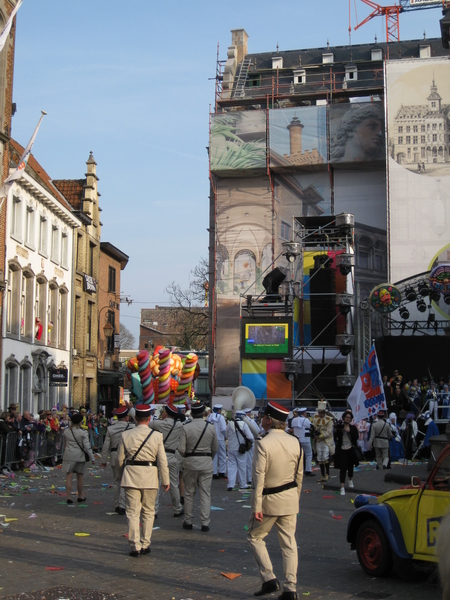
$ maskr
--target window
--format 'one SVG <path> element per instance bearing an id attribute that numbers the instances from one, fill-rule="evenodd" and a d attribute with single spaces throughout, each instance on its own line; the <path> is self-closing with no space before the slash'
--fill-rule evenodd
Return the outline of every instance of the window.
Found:
<path id="1" fill-rule="evenodd" d="M 56 346 L 58 323 L 58 287 L 53 283 L 51 282 L 49 292 L 49 302 L 48 313 L 49 317 L 47 331 L 47 342 L 49 345 Z"/>
<path id="2" fill-rule="evenodd" d="M 22 203 L 20 198 L 13 196 L 12 210 L 11 223 L 11 235 L 17 239 L 21 241 L 22 229 Z"/>
<path id="3" fill-rule="evenodd" d="M 410 136 L 406 136 L 406 144 L 410 144 L 411 142 L 411 138 Z"/>
<path id="4" fill-rule="evenodd" d="M 21 271 L 15 268 L 10 267 L 8 274 L 7 301 L 7 333 L 18 336 L 20 331 L 20 326 L 21 286 Z"/>
<path id="5" fill-rule="evenodd" d="M 278 56 L 276 57 L 272 57 L 272 69 L 282 69 L 283 67 L 283 57 L 278 57 Z"/>
<path id="6" fill-rule="evenodd" d="M 96 246 L 91 241 L 89 244 L 89 259 L 88 270 L 88 274 L 94 277 L 94 255 Z"/>
<path id="7" fill-rule="evenodd" d="M 421 132 L 425 132 L 426 130 L 425 125 L 421 125 Z"/>
<path id="8" fill-rule="evenodd" d="M 22 281 L 21 304 L 20 309 L 21 313 L 20 330 L 20 335 L 27 338 L 32 339 L 33 337 L 34 325 L 32 321 L 33 317 L 33 302 L 34 280 L 33 276 L 29 273 L 26 272 L 22 274 Z"/>
<path id="9" fill-rule="evenodd" d="M 353 66 L 347 66 L 345 69 L 345 80 L 348 81 L 357 80 L 358 78 L 357 67 Z"/>
<path id="10" fill-rule="evenodd" d="M 92 351 L 92 344 L 93 338 L 92 333 L 93 319 L 93 315 L 94 303 L 88 301 L 87 311 L 87 315 L 86 328 L 87 326 L 86 335 L 87 333 L 86 342 L 86 349 L 88 352 Z"/>
<path id="11" fill-rule="evenodd" d="M 83 255 L 83 235 L 79 233 L 77 235 L 76 266 L 76 270 L 82 272 L 84 271 L 83 267 L 83 263 L 82 259 Z"/>
<path id="12" fill-rule="evenodd" d="M 403 144 L 403 136 L 399 136 L 398 140 L 398 144 Z"/>
<path id="13" fill-rule="evenodd" d="M 418 144 L 418 136 L 413 136 L 413 144 Z"/>
<path id="14" fill-rule="evenodd" d="M 426 136 L 422 135 L 421 136 L 421 143 L 426 143 Z"/>
<path id="15" fill-rule="evenodd" d="M 294 78 L 293 83 L 296 84 L 302 84 L 306 83 L 306 71 L 304 70 L 296 70 L 293 72 Z"/>
<path id="16" fill-rule="evenodd" d="M 26 217 L 26 221 L 25 244 L 34 249 L 34 241 L 35 233 L 34 235 L 35 223 L 35 209 L 31 206 L 27 206 Z"/>
<path id="17" fill-rule="evenodd" d="M 47 338 L 46 331 L 47 321 L 46 317 L 47 303 L 47 280 L 42 277 L 36 280 L 35 314 L 37 321 L 36 320 L 35 336 L 35 340 L 41 343 L 45 343 Z"/>
<path id="18" fill-rule="evenodd" d="M 403 133 L 403 126 L 398 126 L 398 133 Z"/>
<path id="19" fill-rule="evenodd" d="M 76 295 L 75 300 L 74 328 L 73 332 L 74 340 L 74 348 L 80 351 L 82 346 L 81 341 L 82 329 L 80 325 L 81 313 L 80 314 L 81 308 L 81 297 L 77 296 Z M 78 332 L 80 332 L 80 339 L 78 336 Z"/>
<path id="20" fill-rule="evenodd" d="M 334 63 L 334 54 L 332 53 L 324 53 L 326 54 L 322 54 L 322 63 L 325 64 L 330 64 Z"/>
<path id="21" fill-rule="evenodd" d="M 281 232 L 280 234 L 281 238 L 289 241 L 290 237 L 290 225 L 287 223 L 283 221 L 281 223 Z"/>
<path id="22" fill-rule="evenodd" d="M 416 125 L 417 126 L 413 126 L 413 133 L 417 133 L 418 131 L 418 126 Z"/>
<path id="23" fill-rule="evenodd" d="M 47 257 L 47 218 L 41 214 L 40 218 L 39 231 L 39 253 Z"/>
<path id="24" fill-rule="evenodd" d="M 68 302 L 68 292 L 61 287 L 59 297 L 58 325 L 58 347 L 62 349 L 67 349 L 67 320 L 68 316 L 67 312 Z"/>
<path id="25" fill-rule="evenodd" d="M 406 126 L 406 133 L 410 133 L 411 127 L 410 126 Z"/>
<path id="26" fill-rule="evenodd" d="M 434 101 L 431 102 L 431 107 L 434 108 L 436 108 L 436 102 Z"/>
<path id="27" fill-rule="evenodd" d="M 114 348 L 115 326 L 115 312 L 113 311 L 108 311 L 107 316 L 107 322 L 109 322 L 113 328 L 113 331 L 111 336 L 106 340 L 107 344 L 107 353 L 110 354 L 114 354 Z"/>
<path id="28" fill-rule="evenodd" d="M 260 75 L 252 75 L 254 76 L 249 76 L 248 82 L 247 83 L 248 87 L 260 87 L 261 85 L 261 80 Z"/>
<path id="29" fill-rule="evenodd" d="M 422 58 L 430 58 L 431 56 L 431 50 L 430 45 L 423 45 L 419 46 L 419 57 Z"/>
<path id="30" fill-rule="evenodd" d="M 110 266 L 109 267 L 108 290 L 110 292 L 116 293 L 116 269 Z"/>
<path id="31" fill-rule="evenodd" d="M 366 250 L 360 250 L 358 254 L 358 265 L 360 268 L 367 269 L 369 268 L 369 252 Z"/>
<path id="32" fill-rule="evenodd" d="M 385 258 L 384 256 L 379 254 L 375 254 L 374 259 L 374 266 L 375 270 L 380 271 L 384 271 L 386 267 L 385 262 Z"/>
<path id="33" fill-rule="evenodd" d="M 6 363 L 5 368 L 5 407 L 12 403 L 16 403 L 18 394 L 18 368 L 17 364 L 11 363 Z"/>
<path id="34" fill-rule="evenodd" d="M 68 267 L 68 236 L 67 231 L 63 231 L 61 235 L 61 265 L 62 267 L 67 269 Z"/>
<path id="35" fill-rule="evenodd" d="M 59 229 L 57 225 L 53 223 L 52 227 L 51 240 L 51 260 L 55 262 L 59 263 Z"/>
<path id="36" fill-rule="evenodd" d="M 437 131 L 437 124 L 435 123 L 432 124 L 432 129 L 433 131 Z"/>
<path id="37" fill-rule="evenodd" d="M 19 397 L 21 400 L 21 411 L 31 411 L 31 369 L 30 365 L 21 365 L 19 375 Z"/>
<path id="38" fill-rule="evenodd" d="M 382 49 L 372 49 L 371 52 L 371 60 L 374 61 L 378 61 L 382 60 L 383 56 L 382 53 Z"/>
<path id="39" fill-rule="evenodd" d="M 433 142 L 437 142 L 437 134 L 433 134 L 432 136 L 432 140 Z"/>

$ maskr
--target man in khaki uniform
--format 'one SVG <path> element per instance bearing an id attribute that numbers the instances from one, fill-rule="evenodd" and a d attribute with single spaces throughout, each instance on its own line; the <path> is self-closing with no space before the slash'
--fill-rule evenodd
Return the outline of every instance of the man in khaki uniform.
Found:
<path id="1" fill-rule="evenodd" d="M 178 409 L 172 404 L 168 402 L 164 407 L 158 420 L 153 420 L 149 423 L 149 427 L 162 433 L 164 447 L 167 457 L 170 479 L 170 491 L 174 512 L 174 517 L 185 515 L 180 501 L 179 482 L 179 468 L 176 453 L 183 428 L 182 424 L 178 417 Z"/>
<path id="2" fill-rule="evenodd" d="M 192 421 L 187 423 L 183 426 L 179 444 L 178 451 L 185 459 L 184 463 L 183 478 L 185 487 L 184 498 L 185 519 L 183 523 L 183 529 L 192 530 L 193 510 L 194 495 L 199 488 L 200 504 L 201 531 L 205 532 L 209 531 L 211 500 L 210 496 L 213 472 L 213 459 L 218 450 L 218 441 L 214 425 L 202 419 L 205 408 L 203 404 L 199 402 L 191 405 Z"/>
<path id="3" fill-rule="evenodd" d="M 261 424 L 266 433 L 255 441 L 254 455 L 252 469 L 253 482 L 252 503 L 252 514 L 248 528 L 248 540 L 258 567 L 262 581 L 262 588 L 253 594 L 259 596 L 275 592 L 281 588 L 274 574 L 271 562 L 264 539 L 270 532 L 273 526 L 276 526 L 283 559 L 284 580 L 283 591 L 278 600 L 297 600 L 296 588 L 298 561 L 297 545 L 295 536 L 301 489 L 303 478 L 303 463 L 300 444 L 296 437 L 287 433 L 285 428 L 289 410 L 277 403 L 270 401 L 266 408 Z"/>
<path id="4" fill-rule="evenodd" d="M 387 469 L 389 462 L 389 441 L 393 436 L 391 428 L 385 419 L 385 411 L 382 409 L 378 411 L 378 419 L 372 424 L 370 432 L 369 445 L 370 449 L 374 448 L 377 465 L 377 469 Z"/>
<path id="5" fill-rule="evenodd" d="M 329 480 L 330 459 L 335 453 L 335 446 L 333 433 L 334 425 L 334 417 L 326 411 L 327 407 L 327 402 L 321 399 L 318 403 L 317 413 L 314 415 L 312 423 L 315 431 L 314 438 L 315 449 L 317 458 L 321 471 L 321 478 L 317 481 L 324 482 Z"/>
<path id="6" fill-rule="evenodd" d="M 114 424 L 108 427 L 102 450 L 102 461 L 101 466 L 106 468 L 108 453 L 110 457 L 110 464 L 113 475 L 114 502 L 115 510 L 119 515 L 125 515 L 125 493 L 120 484 L 122 476 L 122 470 L 117 467 L 117 452 L 119 443 L 123 432 L 129 429 L 134 428 L 134 424 L 129 422 L 129 410 L 127 406 L 121 406 L 116 410 L 116 415 L 118 419 Z"/>
<path id="7" fill-rule="evenodd" d="M 155 501 L 159 486 L 159 475 L 165 492 L 169 490 L 170 486 L 169 472 L 163 444 L 163 437 L 161 433 L 148 428 L 150 417 L 150 405 L 140 404 L 135 407 L 135 418 L 137 427 L 124 432 L 118 447 L 117 458 L 117 466 L 124 469 L 121 484 L 125 490 L 126 504 L 126 511 L 128 522 L 128 537 L 131 548 L 130 556 L 135 557 L 150 553 L 150 545 L 155 513 Z"/>

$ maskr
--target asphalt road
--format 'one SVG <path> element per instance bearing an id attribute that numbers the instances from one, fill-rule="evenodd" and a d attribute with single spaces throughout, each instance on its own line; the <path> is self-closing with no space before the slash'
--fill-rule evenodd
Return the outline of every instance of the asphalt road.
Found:
<path id="1" fill-rule="evenodd" d="M 0 598 L 19 597 L 23 600 L 103 599 L 166 600 L 242 599 L 251 597 L 261 584 L 246 539 L 245 527 L 250 515 L 249 501 L 240 491 L 227 492 L 225 480 L 213 481 L 213 506 L 224 510 L 213 510 L 210 532 L 201 533 L 197 504 L 194 531 L 183 531 L 181 519 L 173 519 L 169 495 L 162 495 L 159 516 L 155 522 L 150 555 L 134 559 L 128 556 L 126 517 L 106 514 L 113 511 L 112 489 L 108 485 L 111 472 L 95 466 L 85 476 L 86 506 L 66 507 L 64 491 L 58 489 L 64 485 L 61 468 L 35 474 L 18 472 L 15 478 L 0 478 L 0 515 L 0 571 Z M 394 574 L 385 579 L 373 579 L 366 576 L 346 541 L 347 522 L 354 509 L 351 501 L 354 495 L 339 496 L 334 490 L 325 490 L 317 482 L 318 477 L 306 478 L 302 491 L 297 533 L 299 558 L 298 589 L 299 598 L 340 600 L 350 598 L 405 600 L 439 600 L 441 596 L 438 586 L 429 581 L 429 572 L 422 573 L 415 579 L 404 580 Z M 364 464 L 354 478 L 358 488 L 384 486 L 384 473 Z M 282 579 L 281 555 L 274 530 L 268 538 L 268 547 L 277 576 Z M 229 580 L 221 573 L 240 573 L 239 577 Z M 331 485 L 336 482 L 337 471 L 332 471 Z M 75 536 L 86 532 L 90 536 Z"/>

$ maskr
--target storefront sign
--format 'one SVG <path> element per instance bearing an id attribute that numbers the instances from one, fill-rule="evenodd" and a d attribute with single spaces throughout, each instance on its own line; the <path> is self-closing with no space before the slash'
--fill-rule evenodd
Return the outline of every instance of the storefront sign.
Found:
<path id="1" fill-rule="evenodd" d="M 84 291 L 88 292 L 89 293 L 96 293 L 97 289 L 96 288 L 96 284 L 95 279 L 91 276 L 84 274 Z"/>
<path id="2" fill-rule="evenodd" d="M 49 368 L 49 387 L 67 387 L 68 383 L 68 369 L 64 367 L 58 368 Z"/>

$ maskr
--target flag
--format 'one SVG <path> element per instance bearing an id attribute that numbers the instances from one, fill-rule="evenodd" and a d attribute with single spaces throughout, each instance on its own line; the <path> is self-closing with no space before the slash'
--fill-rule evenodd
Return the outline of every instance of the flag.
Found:
<path id="1" fill-rule="evenodd" d="M 45 111 L 41 111 L 42 114 L 30 140 L 23 153 L 19 160 L 16 170 L 12 173 L 6 178 L 2 187 L 0 190 L 0 197 L 7 197 L 8 193 L 14 182 L 16 180 L 20 178 L 24 172 L 29 159 L 34 142 L 41 123 L 43 118 L 47 114 Z"/>
<path id="2" fill-rule="evenodd" d="M 357 380 L 348 398 L 348 402 L 354 415 L 355 422 L 358 422 L 371 416 L 376 415 L 379 410 L 386 410 L 386 401 L 375 346 L 373 345 L 365 362 Z"/>
<path id="3" fill-rule="evenodd" d="M 2 51 L 5 45 L 10 32 L 13 20 L 15 16 L 23 1 L 24 0 L 18 0 L 16 5 L 13 10 L 3 30 L 0 35 L 0 52 Z"/>

